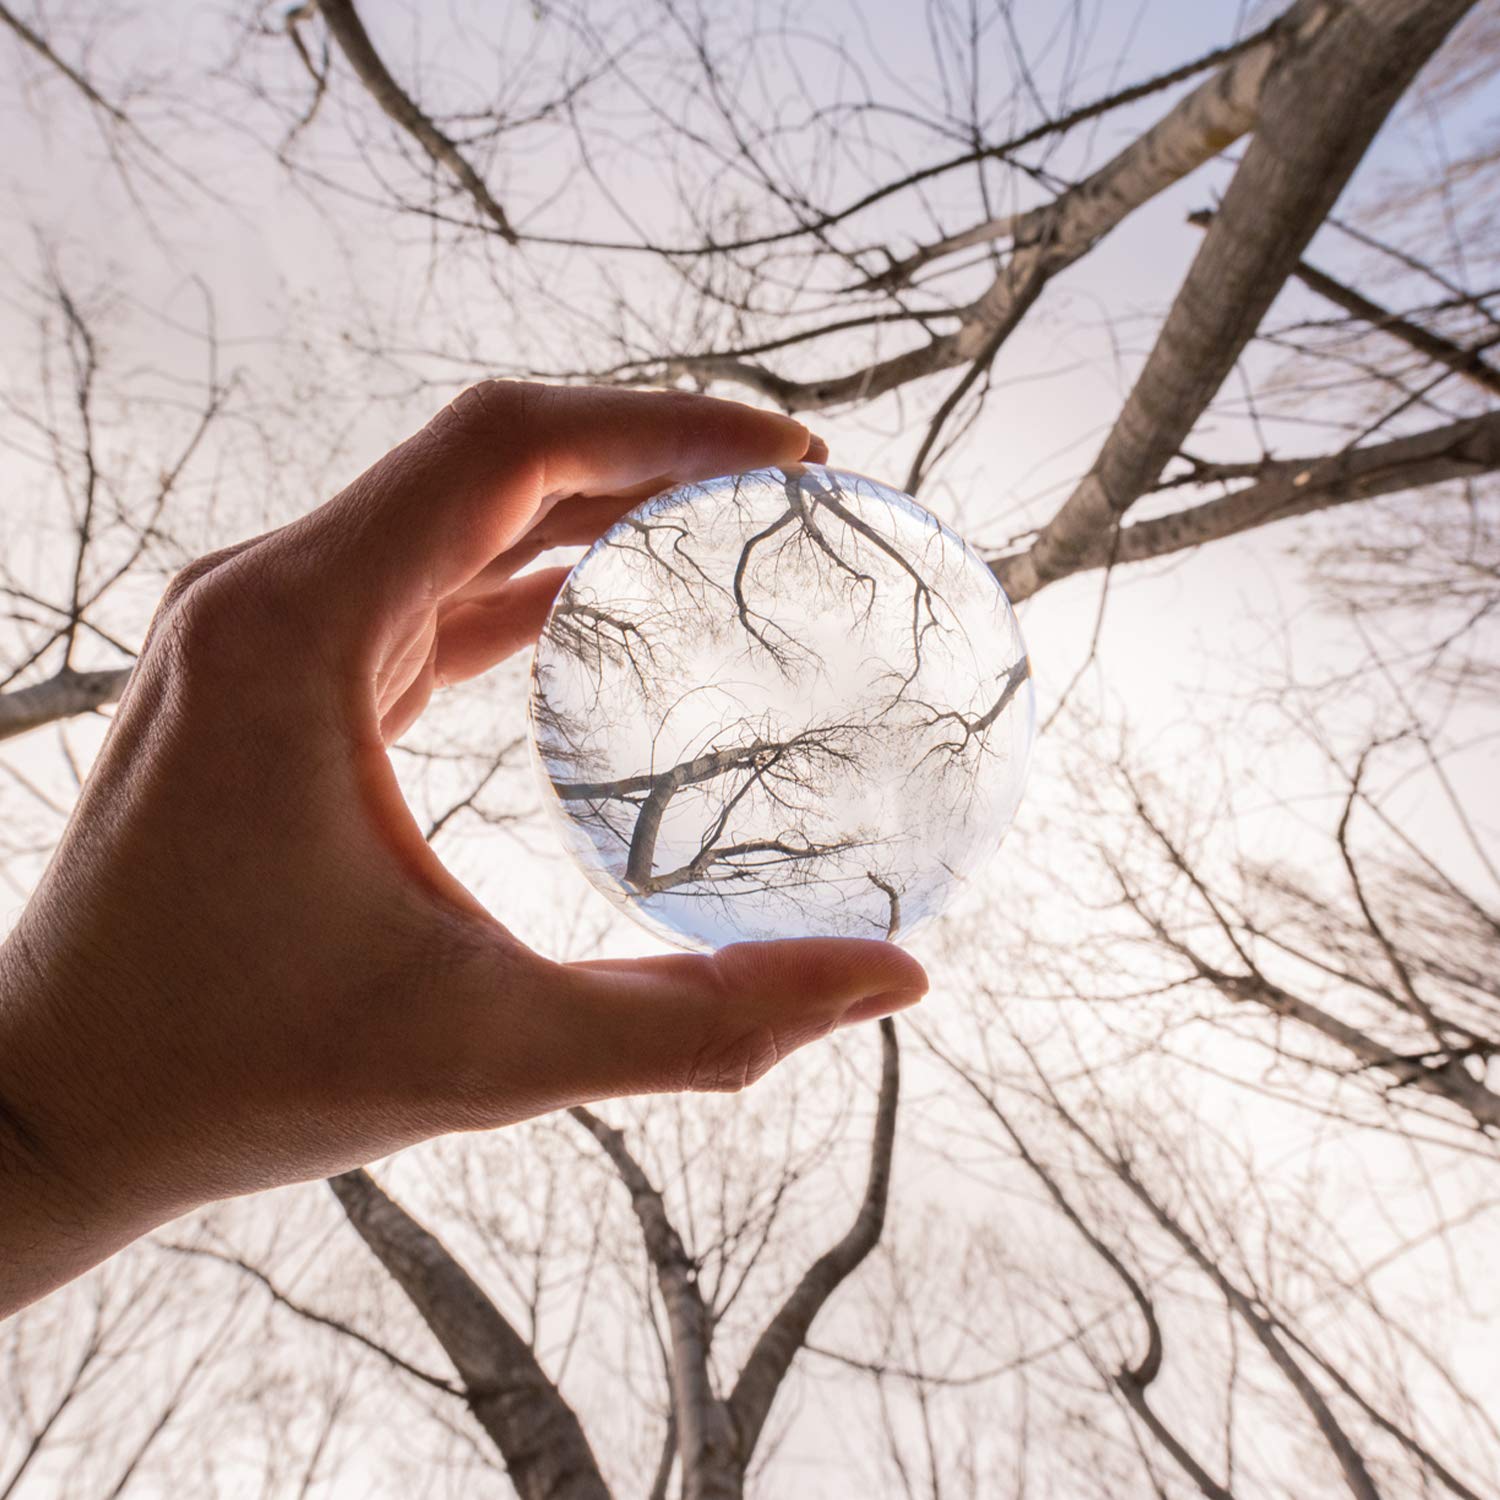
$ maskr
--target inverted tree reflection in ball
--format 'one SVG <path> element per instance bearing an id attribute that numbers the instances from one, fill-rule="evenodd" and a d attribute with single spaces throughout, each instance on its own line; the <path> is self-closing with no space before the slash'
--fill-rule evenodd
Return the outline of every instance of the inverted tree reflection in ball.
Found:
<path id="1" fill-rule="evenodd" d="M 654 931 L 688 947 L 796 935 L 910 936 L 996 848 L 1019 798 L 1033 726 L 1029 667 L 1014 615 L 991 573 L 965 543 L 908 498 L 868 479 L 814 465 L 794 465 L 679 487 L 639 507 L 606 534 L 575 568 L 553 609 L 536 651 L 531 704 L 534 745 L 565 842 L 598 887 Z"/>

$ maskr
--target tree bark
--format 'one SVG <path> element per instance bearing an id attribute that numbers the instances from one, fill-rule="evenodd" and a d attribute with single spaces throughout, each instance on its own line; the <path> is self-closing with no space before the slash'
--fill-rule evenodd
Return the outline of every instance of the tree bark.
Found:
<path id="1" fill-rule="evenodd" d="M 983 241 L 1010 236 L 1015 246 L 989 289 L 960 313 L 961 327 L 920 346 L 845 375 L 813 381 L 790 380 L 747 358 L 709 354 L 670 358 L 662 362 L 661 377 L 706 376 L 744 384 L 793 412 L 868 401 L 918 378 L 969 363 L 983 354 L 995 331 L 1016 320 L 1054 276 L 1088 252 L 1134 210 L 1228 147 L 1255 126 L 1263 111 L 1262 89 L 1282 55 L 1307 46 L 1340 13 L 1340 0 L 1298 0 L 1258 43 L 1239 53 L 1112 160 L 1052 202 L 1018 216 L 992 219 L 908 258 L 872 280 L 871 285 L 900 284 L 924 263 Z"/>
<path id="2" fill-rule="evenodd" d="M 0 695 L 0 740 L 15 736 L 46 724 L 85 713 L 119 701 L 129 677 L 131 668 L 82 673 L 67 667 L 46 681 Z"/>
<path id="3" fill-rule="evenodd" d="M 351 0 L 316 0 L 328 30 L 359 79 L 381 110 L 417 143 L 434 163 L 449 173 L 483 216 L 493 223 L 503 239 L 514 245 L 518 238 L 505 213 L 484 182 L 453 141 L 441 131 L 398 84 L 376 50 Z"/>
<path id="4" fill-rule="evenodd" d="M 990 559 L 990 566 L 1013 602 L 1028 598 L 1047 584 L 1078 572 L 1160 558 L 1278 521 L 1380 496 L 1478 476 L 1500 469 L 1500 411 L 1385 442 L 1317 458 L 1277 460 L 1257 466 L 1257 481 L 1225 497 L 1122 528 L 1116 537 L 1112 526 L 1090 538 L 1047 578 L 1039 577 L 1026 553 Z"/>
<path id="5" fill-rule="evenodd" d="M 737 1461 L 727 1413 L 712 1386 L 708 1357 L 712 1334 L 711 1317 L 698 1286 L 695 1267 L 666 1212 L 664 1199 L 626 1146 L 623 1134 L 580 1105 L 568 1111 L 604 1149 L 630 1196 L 648 1256 L 655 1270 L 671 1334 L 671 1380 L 678 1449 L 682 1470 L 682 1500 L 741 1500 L 744 1467 Z"/>
<path id="6" fill-rule="evenodd" d="M 451 1359 L 463 1383 L 469 1407 L 499 1449 L 521 1500 L 609 1500 L 609 1493 L 577 1416 L 542 1370 L 532 1350 L 439 1240 L 386 1195 L 363 1168 L 329 1179 L 329 1184 L 355 1229 L 416 1308 Z"/>
<path id="7" fill-rule="evenodd" d="M 889 1018 L 880 1022 L 882 1069 L 868 1177 L 861 1205 L 848 1232 L 810 1267 L 757 1341 L 726 1402 L 714 1393 L 708 1359 L 714 1317 L 698 1288 L 695 1265 L 667 1215 L 663 1198 L 630 1152 L 622 1135 L 582 1106 L 569 1111 L 601 1145 L 630 1194 L 647 1253 L 656 1273 L 671 1332 L 671 1374 L 684 1500 L 741 1500 L 744 1478 L 776 1395 L 806 1342 L 811 1325 L 828 1300 L 876 1246 L 883 1229 L 889 1193 L 899 1094 L 899 1047 Z"/>
<path id="8" fill-rule="evenodd" d="M 656 773 L 646 773 L 607 781 L 577 782 L 552 781 L 553 788 L 562 800 L 595 800 L 618 799 L 658 791 L 663 785 L 670 784 L 674 790 L 722 775 L 725 771 L 750 765 L 761 755 L 785 749 L 788 742 L 756 740 L 748 743 L 709 752 Z"/>
<path id="9" fill-rule="evenodd" d="M 1212 158 L 1255 127 L 1262 88 L 1281 51 L 1316 33 L 1337 8 L 1323 0 L 1302 0 L 1266 29 L 1260 42 L 1244 51 L 1172 107 L 1161 119 L 1101 167 L 1052 202 L 1016 215 L 996 216 L 926 246 L 866 283 L 871 288 L 893 289 L 908 284 L 913 274 L 926 264 L 980 244 L 1008 237 L 1018 247 L 1048 243 L 1049 273 L 1071 264 L 1134 210 Z"/>
<path id="10" fill-rule="evenodd" d="M 1008 566 L 1020 598 L 1073 571 L 1143 493 L 1151 489 L 1227 376 L 1400 95 L 1474 0 L 1354 0 L 1296 42 L 1278 62 L 1261 91 L 1256 131 L 1143 369 L 1094 465 L 1027 551 Z"/>
<path id="11" fill-rule="evenodd" d="M 813 1322 L 834 1293 L 876 1247 L 883 1229 L 889 1196 L 899 1094 L 899 1049 L 893 1024 L 888 1017 L 880 1023 L 882 1054 L 881 1082 L 866 1188 L 856 1218 L 847 1233 L 812 1265 L 761 1334 L 735 1384 L 728 1403 L 737 1436 L 741 1464 L 748 1465 L 775 1398 L 793 1362 L 806 1343 Z"/>

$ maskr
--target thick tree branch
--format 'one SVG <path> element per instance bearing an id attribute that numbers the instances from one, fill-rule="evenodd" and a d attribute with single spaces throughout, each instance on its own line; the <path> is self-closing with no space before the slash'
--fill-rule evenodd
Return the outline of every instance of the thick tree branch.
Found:
<path id="1" fill-rule="evenodd" d="M 0 741 L 56 721 L 92 711 L 118 701 L 130 676 L 130 668 L 82 673 L 66 667 L 46 681 L 0 695 Z"/>
<path id="2" fill-rule="evenodd" d="M 1314 35 L 1336 7 L 1316 0 L 1295 5 L 1262 32 L 1255 44 L 1238 52 L 1223 68 L 1177 103 L 1156 123 L 1095 172 L 1052 202 L 1019 214 L 987 218 L 968 229 L 927 245 L 867 282 L 862 289 L 893 290 L 906 285 L 925 265 L 977 245 L 1008 238 L 1016 249 L 1050 240 L 1049 275 L 1084 253 L 1126 215 L 1228 147 L 1255 126 L 1262 86 L 1282 50 Z"/>
<path id="3" fill-rule="evenodd" d="M 899 1094 L 899 1050 L 893 1023 L 887 1018 L 880 1023 L 882 1058 L 881 1081 L 865 1191 L 854 1222 L 840 1240 L 816 1260 L 762 1332 L 736 1381 L 728 1403 L 735 1429 L 741 1464 L 748 1464 L 777 1393 L 797 1355 L 805 1345 L 812 1324 L 830 1298 L 875 1248 L 883 1231 L 890 1186 Z"/>
<path id="4" fill-rule="evenodd" d="M 410 1300 L 447 1353 L 459 1375 L 471 1410 L 499 1449 L 521 1500 L 609 1500 L 609 1493 L 576 1415 L 540 1367 L 532 1350 L 441 1242 L 386 1195 L 363 1168 L 331 1178 L 329 1184 L 355 1229 Z"/>
<path id="5" fill-rule="evenodd" d="M 1359 0 L 1343 6 L 1283 54 L 1260 92 L 1257 128 L 1149 357 L 1094 465 L 1023 556 L 1007 566 L 1019 597 L 1026 597 L 1054 579 L 1076 571 L 1079 557 L 1097 546 L 1141 495 L 1151 489 L 1227 376 L 1404 89 L 1471 4 L 1473 0 Z"/>
<path id="6" fill-rule="evenodd" d="M 418 144 L 435 164 L 446 170 L 508 243 L 517 243 L 517 236 L 505 213 L 484 182 L 453 142 L 398 84 L 376 50 L 351 0 L 317 0 L 317 8 L 341 52 L 380 109 Z"/>
<path id="7" fill-rule="evenodd" d="M 664 784 L 670 783 L 674 789 L 716 778 L 728 770 L 753 766 L 760 757 L 786 748 L 785 742 L 756 739 L 746 744 L 714 750 L 656 773 L 646 773 L 607 781 L 579 782 L 553 781 L 553 788 L 562 800 L 603 800 L 626 799 L 654 792 Z"/>
<path id="8" fill-rule="evenodd" d="M 1259 46 L 1269 35 L 1286 24 L 1286 17 L 1278 17 L 1263 29 L 1201 55 L 1192 60 L 1043 121 L 1005 140 L 983 144 L 882 183 L 840 208 L 807 219 L 793 227 L 731 239 L 710 238 L 698 246 L 651 247 L 670 256 L 716 255 L 775 244 L 810 235 L 817 235 L 883 201 L 949 172 L 988 161 L 1007 161 L 1023 148 L 1041 141 L 1059 137 L 1085 123 L 1174 86 Z M 914 315 L 903 313 L 891 316 L 905 318 Z"/>
<path id="9" fill-rule="evenodd" d="M 1500 411 L 1390 441 L 1317 458 L 1269 461 L 1253 467 L 1259 480 L 1225 497 L 1092 537 L 1067 558 L 1065 569 L 1042 579 L 1033 567 L 1030 553 L 1014 554 L 991 559 L 990 566 L 1012 600 L 1026 599 L 1046 584 L 1078 572 L 1160 558 L 1271 523 L 1350 503 L 1490 473 L 1500 468 Z"/>
<path id="10" fill-rule="evenodd" d="M 1467 348 L 1399 314 L 1389 311 L 1354 289 L 1304 261 L 1299 261 L 1291 273 L 1312 291 L 1378 331 L 1389 334 L 1425 356 L 1445 366 L 1492 395 L 1500 395 L 1500 371 L 1486 361 L 1481 348 Z M 1213 220 L 1213 212 L 1202 210 L 1189 215 L 1189 222 L 1203 228 Z"/>
<path id="11" fill-rule="evenodd" d="M 1310 46 L 1340 8 L 1336 0 L 1300 0 L 1252 46 L 1235 53 L 1227 65 L 1173 107 L 1156 125 L 1086 180 L 1051 203 L 1015 217 L 994 220 L 921 252 L 874 279 L 874 284 L 900 283 L 924 262 L 982 240 L 1010 237 L 1014 248 L 989 289 L 961 313 L 960 327 L 919 347 L 842 376 L 806 382 L 790 380 L 753 361 L 713 353 L 669 358 L 650 372 L 651 379 L 673 379 L 687 375 L 728 380 L 749 386 L 790 411 L 821 409 L 853 401 L 868 401 L 917 378 L 993 356 L 996 331 L 1014 326 L 1051 277 L 1078 260 L 1133 211 L 1217 154 L 1254 127 L 1260 111 L 1263 85 L 1283 54 Z"/>
<path id="12" fill-rule="evenodd" d="M 671 1373 L 678 1448 L 682 1466 L 685 1500 L 709 1500 L 715 1496 L 738 1497 L 742 1464 L 737 1462 L 727 1415 L 712 1386 L 708 1361 L 713 1322 L 697 1282 L 697 1269 L 667 1213 L 663 1198 L 627 1147 L 623 1134 L 580 1105 L 568 1111 L 600 1144 L 629 1193 L 648 1256 L 655 1270 L 671 1333 Z"/>

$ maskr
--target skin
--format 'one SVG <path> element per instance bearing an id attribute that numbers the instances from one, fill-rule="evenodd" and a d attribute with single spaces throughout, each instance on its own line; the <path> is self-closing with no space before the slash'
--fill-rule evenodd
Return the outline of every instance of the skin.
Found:
<path id="1" fill-rule="evenodd" d="M 516 573 L 549 547 L 588 544 L 633 504 L 668 484 L 827 454 L 792 419 L 701 396 L 493 383 L 474 387 L 334 498 L 285 528 L 197 561 L 172 582 L 58 850 L 0 954 L 0 1316 L 26 1305 L 165 1221 L 210 1201 L 336 1173 L 447 1131 L 493 1129 L 572 1104 L 654 1091 L 741 1089 L 787 1054 L 844 1024 L 888 1014 L 920 999 L 927 981 L 916 960 L 885 942 L 813 939 L 734 945 L 715 953 L 558 965 L 522 945 L 445 869 L 425 842 L 397 787 L 387 750 L 443 684 L 474 676 L 534 642 L 565 568 Z"/>

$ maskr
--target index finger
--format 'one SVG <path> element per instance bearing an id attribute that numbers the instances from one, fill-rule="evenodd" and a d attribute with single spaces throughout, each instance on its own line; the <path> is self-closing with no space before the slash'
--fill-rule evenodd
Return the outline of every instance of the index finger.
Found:
<path id="1" fill-rule="evenodd" d="M 345 592 L 365 600 L 387 617 L 414 607 L 430 607 L 471 580 L 561 499 L 639 493 L 728 472 L 797 461 L 808 450 L 808 429 L 791 418 L 736 403 L 683 392 L 653 392 L 604 387 L 569 387 L 494 381 L 473 387 L 306 520 L 318 557 L 339 567 Z"/>

